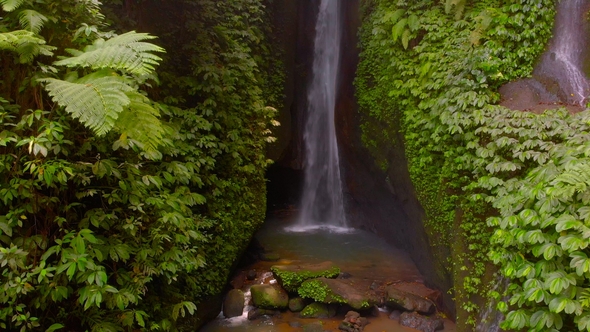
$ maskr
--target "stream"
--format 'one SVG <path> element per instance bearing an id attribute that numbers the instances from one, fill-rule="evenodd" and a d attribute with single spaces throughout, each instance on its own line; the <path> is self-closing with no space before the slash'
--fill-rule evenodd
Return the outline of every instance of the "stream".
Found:
<path id="1" fill-rule="evenodd" d="M 272 273 L 268 272 L 271 266 L 279 264 L 283 265 L 332 261 L 343 271 L 356 278 L 362 278 L 369 286 L 373 283 L 385 284 L 401 282 L 423 284 L 423 278 L 410 258 L 405 252 L 392 247 L 372 233 L 360 230 L 342 228 L 320 227 L 301 230 L 293 226 L 298 222 L 294 216 L 270 217 L 255 237 L 267 251 L 279 254 L 281 260 L 273 262 L 260 261 L 243 269 L 242 274 L 251 269 L 256 270 L 266 283 L 272 283 Z M 338 326 L 344 316 L 341 312 L 336 317 L 328 319 L 319 319 L 299 318 L 298 314 L 283 310 L 279 316 L 264 316 L 252 321 L 247 320 L 247 311 L 253 308 L 247 303 L 243 316 L 227 319 L 221 314 L 214 320 L 200 330 L 205 332 L 242 331 L 269 332 L 278 331 L 305 331 L 317 326 L 311 326 L 304 329 L 306 325 L 317 325 L 321 321 L 321 329 L 311 329 L 315 331 L 338 331 Z M 363 331 L 370 332 L 415 332 L 415 329 L 400 326 L 396 320 L 389 319 L 390 309 L 385 307 L 379 308 L 378 316 L 368 316 L 369 323 Z M 454 323 L 446 318 L 444 331 L 455 331 Z M 246 302 L 249 301 L 249 285 L 245 284 L 240 288 L 246 292 Z"/>

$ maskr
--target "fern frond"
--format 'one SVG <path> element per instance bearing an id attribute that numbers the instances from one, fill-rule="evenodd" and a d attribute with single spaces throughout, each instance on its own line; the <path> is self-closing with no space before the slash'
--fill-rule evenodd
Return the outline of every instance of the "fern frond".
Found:
<path id="1" fill-rule="evenodd" d="M 464 12 L 466 5 L 466 0 L 446 0 L 445 3 L 445 11 L 448 15 L 454 7 L 455 15 L 455 19 L 458 20 L 461 18 Z"/>
<path id="2" fill-rule="evenodd" d="M 2 6 L 2 10 L 6 12 L 10 12 L 13 11 L 22 5 L 25 1 L 26 0 L 0 0 L 0 5 Z"/>
<path id="3" fill-rule="evenodd" d="M 17 53 L 19 56 L 19 61 L 22 63 L 26 63 L 32 61 L 37 55 L 46 55 L 51 56 L 55 47 L 45 45 L 45 40 L 39 37 L 31 31 L 20 30 L 10 32 L 0 33 L 0 50 L 5 50 Z"/>
<path id="4" fill-rule="evenodd" d="M 106 71 L 91 74 L 72 82 L 49 78 L 38 80 L 47 83 L 45 87 L 54 102 L 61 106 L 74 117 L 79 119 L 81 123 L 90 128 L 98 135 L 103 135 L 113 128 L 118 117 L 125 107 L 130 104 L 130 100 L 126 93 L 133 90 L 121 76 L 106 76 Z"/>
<path id="5" fill-rule="evenodd" d="M 36 11 L 31 9 L 27 9 L 19 12 L 18 16 L 19 18 L 19 22 L 24 29 L 30 31 L 34 33 L 39 33 L 44 24 L 48 19 L 47 17 Z"/>
<path id="6" fill-rule="evenodd" d="M 169 143 L 166 138 L 171 129 L 163 124 L 158 117 L 159 113 L 150 103 L 149 99 L 137 92 L 132 92 L 127 94 L 130 99 L 130 103 L 119 116 L 115 124 L 115 129 L 121 133 L 121 139 L 114 144 L 113 148 L 116 149 L 125 143 L 121 142 L 127 138 L 133 139 L 150 159 L 160 159 L 162 155 L 158 148 Z"/>
<path id="7" fill-rule="evenodd" d="M 101 39 L 96 40 L 93 44 L 86 47 L 83 52 L 72 50 L 68 50 L 73 56 L 56 62 L 55 65 L 60 65 L 70 67 L 90 67 L 95 70 L 105 68 L 110 68 L 115 70 L 119 70 L 137 75 L 143 75 L 151 73 L 162 59 L 153 53 L 164 52 L 164 49 L 156 45 L 142 41 L 145 40 L 154 39 L 155 37 L 145 33 L 137 33 L 132 31 L 107 40 Z"/>

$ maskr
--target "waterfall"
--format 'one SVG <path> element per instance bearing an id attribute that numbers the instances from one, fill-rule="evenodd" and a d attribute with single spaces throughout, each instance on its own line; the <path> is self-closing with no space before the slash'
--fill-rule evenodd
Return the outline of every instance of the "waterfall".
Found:
<path id="1" fill-rule="evenodd" d="M 499 311 L 495 309 L 498 303 L 498 300 L 490 299 L 487 307 L 480 313 L 479 322 L 475 328 L 475 332 L 497 332 L 502 331 L 499 324 L 504 320 L 504 315 Z M 495 284 L 491 290 L 503 294 L 507 289 L 509 284 L 509 280 L 503 277 L 498 277 Z M 508 301 L 507 296 L 501 300 L 504 301 Z"/>
<path id="2" fill-rule="evenodd" d="M 307 119 L 303 134 L 305 149 L 305 176 L 298 227 L 346 227 L 346 220 L 344 211 L 340 173 L 340 166 L 334 117 L 336 100 L 341 38 L 340 7 L 340 0 L 321 0 L 316 27 L 312 80 L 308 92 L 308 98 Z"/>
<path id="3" fill-rule="evenodd" d="M 557 94 L 564 102 L 583 106 L 590 91 L 590 82 L 581 69 L 584 61 L 583 54 L 588 45 L 587 34 L 588 24 L 584 16 L 588 7 L 588 0 L 563 0 L 558 3 L 553 34 L 548 51 L 543 56 L 541 62 L 535 71 L 534 76 L 545 85 L 549 85 L 549 90 L 558 90 Z M 559 86 L 552 89 L 551 84 Z"/>

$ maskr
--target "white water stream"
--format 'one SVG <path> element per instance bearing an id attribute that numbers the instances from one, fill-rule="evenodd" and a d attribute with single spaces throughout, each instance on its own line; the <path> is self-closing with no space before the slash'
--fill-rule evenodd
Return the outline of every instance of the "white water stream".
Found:
<path id="1" fill-rule="evenodd" d="M 582 70 L 584 60 L 583 55 L 588 45 L 587 34 L 588 24 L 585 17 L 585 11 L 588 7 L 588 0 L 563 0 L 558 3 L 553 34 L 548 51 L 544 54 L 543 59 L 535 71 L 542 75 L 547 75 L 556 81 L 563 94 L 561 97 L 570 104 L 574 104 L 584 106 L 590 93 L 590 82 Z"/>
<path id="2" fill-rule="evenodd" d="M 569 79 L 571 86 L 571 93 L 575 102 L 582 105 L 588 95 L 590 86 L 588 80 L 580 68 L 582 65 L 582 57 L 584 45 L 580 41 L 587 32 L 582 29 L 584 22 L 583 7 L 586 1 L 584 0 L 562 0 L 558 6 L 558 12 L 556 18 L 556 26 L 554 38 L 555 42 L 554 49 L 556 56 L 556 60 L 562 62 L 566 72 L 564 73 Z"/>
<path id="3" fill-rule="evenodd" d="M 315 228 L 329 228 L 342 229 L 347 227 L 343 201 L 338 148 L 334 118 L 337 90 L 341 37 L 342 30 L 340 20 L 340 0 L 321 0 L 316 27 L 316 34 L 314 47 L 313 76 L 308 93 L 308 104 L 306 125 L 304 131 L 305 155 L 305 177 L 299 221 L 291 230 L 296 231 L 305 231 Z"/>

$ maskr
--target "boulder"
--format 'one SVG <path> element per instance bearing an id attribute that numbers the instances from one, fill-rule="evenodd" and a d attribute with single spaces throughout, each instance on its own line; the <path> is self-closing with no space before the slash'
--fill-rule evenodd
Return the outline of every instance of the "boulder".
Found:
<path id="1" fill-rule="evenodd" d="M 400 317 L 402 313 L 400 310 L 394 310 L 389 314 L 388 318 L 392 320 L 399 320 Z"/>
<path id="2" fill-rule="evenodd" d="M 336 308 L 327 304 L 314 302 L 306 306 L 299 314 L 301 318 L 330 318 L 336 316 Z"/>
<path id="3" fill-rule="evenodd" d="M 432 332 L 444 329 L 444 324 L 443 320 L 437 317 L 433 318 L 421 315 L 415 312 L 409 313 L 410 312 L 405 312 L 400 315 L 399 321 L 400 325 L 418 330 L 424 332 Z"/>
<path id="4" fill-rule="evenodd" d="M 263 284 L 261 285 L 253 285 L 251 288 L 252 301 L 254 305 L 259 308 L 266 309 L 282 309 L 287 308 L 289 299 L 288 295 L 285 290 L 277 285 Z"/>
<path id="5" fill-rule="evenodd" d="M 420 313 L 427 314 L 432 314 L 435 310 L 435 306 L 432 301 L 411 293 L 403 291 L 393 287 L 389 287 L 387 290 L 387 298 L 386 303 L 391 306 L 397 307 L 403 309 L 407 311 L 416 311 Z"/>
<path id="6" fill-rule="evenodd" d="M 289 310 L 292 312 L 300 312 L 306 306 L 306 302 L 303 298 L 299 297 L 297 297 L 289 299 L 288 306 Z"/>
<path id="7" fill-rule="evenodd" d="M 362 310 L 367 309 L 379 303 L 379 298 L 375 292 L 369 289 L 363 290 L 355 286 L 353 279 L 346 280 L 342 279 L 334 279 L 318 278 L 305 281 L 298 290 L 299 295 L 304 298 L 310 298 L 317 302 L 326 303 L 346 304 L 356 310 Z"/>
<path id="8" fill-rule="evenodd" d="M 248 312 L 248 320 L 254 320 L 261 316 L 265 315 L 270 316 L 279 315 L 281 311 L 276 310 L 262 309 L 260 308 L 256 308 L 251 310 Z"/>
<path id="9" fill-rule="evenodd" d="M 245 299 L 244 292 L 238 289 L 233 289 L 228 292 L 223 303 L 223 313 L 224 317 L 229 318 L 241 316 L 243 312 Z"/>
<path id="10" fill-rule="evenodd" d="M 271 267 L 271 271 L 273 272 L 275 278 L 282 287 L 289 292 L 296 292 L 298 288 L 304 281 L 321 277 L 330 278 L 336 278 L 340 273 L 340 269 L 331 262 L 325 262 L 317 264 L 297 265 L 276 265 Z"/>
<path id="11" fill-rule="evenodd" d="M 246 276 L 247 280 L 254 280 L 257 276 L 257 272 L 254 270 L 248 270 Z"/>
<path id="12" fill-rule="evenodd" d="M 442 294 L 440 290 L 437 290 L 426 287 L 423 283 L 417 282 L 400 282 L 389 286 L 389 287 L 404 291 L 418 296 L 430 300 L 437 305 L 443 306 Z"/>
<path id="13" fill-rule="evenodd" d="M 361 332 L 368 323 L 368 320 L 365 318 L 360 316 L 360 314 L 354 311 L 350 311 L 345 315 L 345 319 L 341 322 L 339 326 L 339 330 L 350 332 Z"/>

